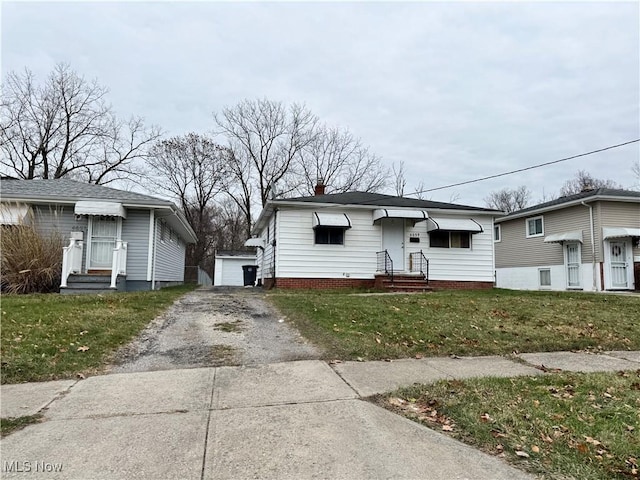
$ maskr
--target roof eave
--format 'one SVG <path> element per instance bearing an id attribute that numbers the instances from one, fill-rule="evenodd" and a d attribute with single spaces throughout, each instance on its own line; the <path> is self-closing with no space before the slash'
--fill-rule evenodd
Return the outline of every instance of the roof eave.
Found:
<path id="1" fill-rule="evenodd" d="M 593 196 L 585 197 L 558 204 L 548 206 L 525 211 L 521 213 L 515 212 L 496 220 L 497 223 L 522 218 L 528 217 L 546 212 L 579 205 L 583 203 L 589 203 L 606 200 L 611 201 L 617 201 L 631 203 L 640 203 L 640 197 L 615 196 L 607 195 L 595 195 Z"/>
<path id="2" fill-rule="evenodd" d="M 259 217 L 251 231 L 251 235 L 257 235 L 266 225 L 266 223 L 272 214 L 279 206 L 288 207 L 293 207 L 309 209 L 320 208 L 342 208 L 370 210 L 381 209 L 388 208 L 386 209 L 426 210 L 430 212 L 454 214 L 475 215 L 491 215 L 497 217 L 506 216 L 505 212 L 489 209 L 448 209 L 433 207 L 419 207 L 399 206 L 379 204 L 354 204 L 310 202 L 285 200 L 268 200 L 263 209 Z"/>

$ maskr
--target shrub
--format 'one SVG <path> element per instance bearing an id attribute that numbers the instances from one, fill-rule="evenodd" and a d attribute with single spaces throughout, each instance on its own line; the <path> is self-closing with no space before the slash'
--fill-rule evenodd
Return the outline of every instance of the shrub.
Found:
<path id="1" fill-rule="evenodd" d="M 62 236 L 56 231 L 43 236 L 31 225 L 2 226 L 1 239 L 1 278 L 2 290 L 11 293 L 46 293 L 59 290 L 64 242 Z"/>

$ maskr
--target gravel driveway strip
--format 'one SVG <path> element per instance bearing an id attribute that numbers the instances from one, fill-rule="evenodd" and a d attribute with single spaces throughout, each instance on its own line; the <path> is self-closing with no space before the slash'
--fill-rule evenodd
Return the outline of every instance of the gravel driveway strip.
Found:
<path id="1" fill-rule="evenodd" d="M 110 373 L 118 373 L 234 365 L 251 365 L 320 358 L 322 352 L 307 341 L 293 328 L 282 317 L 265 299 L 262 289 L 221 287 L 204 287 L 189 293 L 182 297 L 162 315 L 156 318 L 134 341 L 116 352 Z"/>

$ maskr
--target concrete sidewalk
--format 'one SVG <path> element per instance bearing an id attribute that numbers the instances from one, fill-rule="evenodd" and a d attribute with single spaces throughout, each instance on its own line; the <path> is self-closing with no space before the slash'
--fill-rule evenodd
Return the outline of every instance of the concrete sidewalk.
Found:
<path id="1" fill-rule="evenodd" d="M 521 362 L 500 357 L 440 358 L 386 362 L 343 362 L 331 367 L 324 362 L 312 360 L 246 367 L 222 367 L 93 376 L 85 380 L 1 386 L 2 417 L 43 413 L 44 421 L 14 433 L 2 440 L 1 478 L 33 478 L 34 473 L 44 473 L 41 478 L 88 479 L 143 478 L 158 479 L 279 478 L 446 478 L 505 479 L 532 478 L 497 458 L 485 454 L 441 434 L 364 401 L 359 398 L 417 382 L 426 383 L 442 378 L 467 378 L 471 376 L 544 375 L 535 365 L 579 371 L 640 369 L 640 352 L 612 352 L 604 356 L 562 352 L 521 355 Z"/>

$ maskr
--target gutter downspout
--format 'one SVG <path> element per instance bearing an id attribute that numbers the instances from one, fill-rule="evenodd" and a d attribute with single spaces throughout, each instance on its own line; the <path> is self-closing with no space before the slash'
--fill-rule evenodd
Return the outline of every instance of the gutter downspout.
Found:
<path id="1" fill-rule="evenodd" d="M 591 238 L 592 260 L 592 274 L 593 278 L 592 291 L 597 291 L 596 273 L 596 266 L 595 243 L 594 218 L 593 215 L 593 206 L 589 205 L 582 201 L 581 204 L 586 207 L 590 209 L 590 232 Z"/>
<path id="2" fill-rule="evenodd" d="M 274 209 L 274 229 L 273 227 L 274 234 L 274 238 L 272 243 L 273 253 L 273 287 L 271 288 L 276 288 L 276 253 L 277 239 L 276 241 L 277 235 L 276 236 L 277 230 L 277 218 L 278 208 Z"/>
<path id="3" fill-rule="evenodd" d="M 153 238 L 153 261 L 152 265 L 151 286 L 151 290 L 154 291 L 155 289 L 156 264 L 157 254 L 157 219 L 154 219 Z"/>

